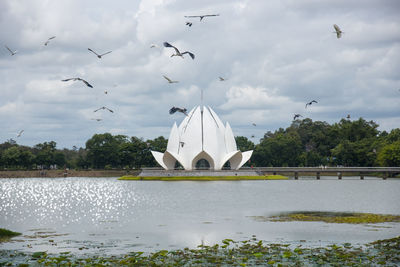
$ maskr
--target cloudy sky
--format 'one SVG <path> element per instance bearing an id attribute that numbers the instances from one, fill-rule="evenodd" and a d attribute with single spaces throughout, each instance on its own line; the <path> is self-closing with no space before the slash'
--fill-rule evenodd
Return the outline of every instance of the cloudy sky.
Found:
<path id="1" fill-rule="evenodd" d="M 352 119 L 363 118 L 377 122 L 381 131 L 400 127 L 400 0 L 366 0 L 362 1 L 342 0 L 327 1 L 311 0 L 238 0 L 203 1 L 183 0 L 119 1 L 79 0 L 1 0 L 0 5 L 0 143 L 13 138 L 19 144 L 32 146 L 46 141 L 57 141 L 57 148 L 81 146 L 94 134 L 107 132 L 151 139 L 161 135 L 167 137 L 174 121 L 181 122 L 183 114 L 169 115 L 168 110 L 173 106 L 192 108 L 201 103 L 201 90 L 204 91 L 204 104 L 212 107 L 224 122 L 229 121 L 235 135 L 250 136 L 255 143 L 266 132 L 289 126 L 295 113 L 317 120 L 333 123 L 350 114 Z M 196 59 L 170 57 L 174 50 L 161 46 L 166 41 L 184 51 L 189 50 L 195 54 Z M 60 80 L 79 76 L 95 86 L 91 89 L 79 81 L 64 82 Z M 184 15 L 220 14 L 202 20 L 185 18 Z M 341 39 L 337 39 L 332 24 L 338 24 L 344 33 Z M 98 59 L 88 48 L 100 53 L 112 50 L 110 54 Z M 305 109 L 305 103 L 314 99 L 319 102 Z M 92 112 L 103 105 L 111 109 L 114 113 L 103 110 Z M 163 75 L 180 82 L 169 85 Z M 57 36 L 46 46 L 42 45 L 50 36 Z M 5 47 L 19 51 L 13 57 Z M 21 137 L 15 137 L 20 130 L 25 130 Z M 190 28 L 184 24 L 188 21 L 194 23 Z M 224 77 L 227 81 L 219 81 L 219 76 Z M 150 44 L 158 44 L 156 48 L 150 48 Z"/>

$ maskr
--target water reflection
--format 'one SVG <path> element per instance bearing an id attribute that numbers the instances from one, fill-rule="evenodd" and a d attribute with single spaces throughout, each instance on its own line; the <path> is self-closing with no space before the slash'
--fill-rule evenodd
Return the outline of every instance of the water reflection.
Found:
<path id="1" fill-rule="evenodd" d="M 226 238 L 241 240 L 251 238 L 254 234 L 260 239 L 273 242 L 281 241 L 295 243 L 306 239 L 309 245 L 336 242 L 366 242 L 398 235 L 400 228 L 398 223 L 391 223 L 375 225 L 341 225 L 316 222 L 262 222 L 253 220 L 250 216 L 268 216 L 281 212 L 310 211 L 364 212 L 400 215 L 400 180 L 381 180 L 370 178 L 361 182 L 357 176 L 340 180 L 322 177 L 318 182 L 315 178 L 306 180 L 269 181 L 191 182 L 131 181 L 119 181 L 113 178 L 31 178 L 0 179 L 0 227 L 22 232 L 24 236 L 15 238 L 22 242 L 0 243 L 0 249 L 20 249 L 30 251 L 46 250 L 50 252 L 70 250 L 80 253 L 94 252 L 119 253 L 135 250 L 146 250 L 179 248 L 187 246 L 194 247 L 202 243 L 209 245 L 217 243 Z"/>

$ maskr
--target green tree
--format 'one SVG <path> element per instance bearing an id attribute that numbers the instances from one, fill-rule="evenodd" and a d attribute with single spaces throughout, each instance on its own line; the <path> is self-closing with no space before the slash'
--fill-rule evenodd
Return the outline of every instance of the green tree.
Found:
<path id="1" fill-rule="evenodd" d="M 300 157 L 302 150 L 302 146 L 300 138 L 298 134 L 294 133 L 289 133 L 279 132 L 269 136 L 264 136 L 260 143 L 256 147 L 252 158 L 252 162 L 256 164 L 256 166 L 298 166 L 300 161 Z"/>
<path id="2" fill-rule="evenodd" d="M 119 150 L 120 146 L 124 143 L 128 142 L 128 137 L 123 135 L 118 135 L 114 136 L 108 132 L 103 134 L 96 134 L 91 137 L 86 143 L 87 157 L 88 162 L 93 168 L 102 169 L 107 165 L 114 167 L 120 167 L 121 165 Z"/>
<path id="3" fill-rule="evenodd" d="M 378 163 L 382 166 L 399 167 L 400 167 L 400 140 L 394 142 L 390 144 L 385 145 L 381 150 L 378 155 L 378 160 L 377 158 Z"/>
<path id="4" fill-rule="evenodd" d="M 35 145 L 33 150 L 36 156 L 35 159 L 36 164 L 49 168 L 51 164 L 52 165 L 56 164 L 55 159 L 56 146 L 56 142 L 52 141 L 48 142 L 40 143 L 36 145 Z"/>
<path id="5" fill-rule="evenodd" d="M 17 168 L 27 168 L 31 167 L 32 163 L 33 163 L 34 155 L 26 148 L 19 146 L 12 146 L 4 151 L 2 156 L 4 164 L 8 167 Z"/>
<path id="6" fill-rule="evenodd" d="M 235 139 L 237 147 L 237 149 L 243 152 L 246 151 L 250 150 L 254 150 L 255 146 L 253 142 L 248 139 L 247 137 L 241 136 L 236 136 Z"/>

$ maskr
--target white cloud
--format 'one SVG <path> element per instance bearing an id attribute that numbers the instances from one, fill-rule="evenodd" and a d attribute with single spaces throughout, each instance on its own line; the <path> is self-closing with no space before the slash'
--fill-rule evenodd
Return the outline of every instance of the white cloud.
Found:
<path id="1" fill-rule="evenodd" d="M 393 0 L 341 1 L 245 1 L 195 1 L 173 0 L 137 1 L 121 0 L 117 2 L 99 1 L 60 0 L 56 2 L 44 0 L 5 0 L 0 2 L 0 29 L 2 33 L 0 52 L 0 78 L 2 82 L 0 102 L 0 124 L 7 127 L 0 131 L 0 142 L 10 139 L 22 126 L 26 133 L 18 141 L 22 144 L 31 145 L 50 140 L 57 141 L 60 147 L 84 146 L 84 142 L 95 133 L 109 132 L 133 135 L 147 139 L 163 135 L 167 137 L 173 121 L 180 121 L 182 117 L 169 115 L 168 110 L 172 105 L 190 108 L 200 104 L 200 93 L 204 91 L 204 104 L 212 106 L 224 121 L 229 121 L 236 135 L 261 136 L 267 131 L 289 126 L 294 113 L 299 113 L 316 120 L 335 122 L 347 114 L 373 120 L 388 130 L 399 125 L 400 79 L 400 35 L 399 2 Z M 170 57 L 174 50 L 161 46 L 165 40 L 184 50 L 188 50 L 197 55 L 195 59 Z M 95 88 L 90 88 L 79 82 L 60 82 L 63 79 L 78 76 L 87 79 Z M 183 17 L 198 14 L 221 14 L 217 17 L 205 18 L 201 21 Z M 335 22 L 345 32 L 340 40 L 335 37 L 332 26 Z M 88 47 L 100 52 L 114 51 L 100 59 L 87 51 Z M 101 106 L 111 107 L 115 112 L 92 113 Z M 313 99 L 318 100 L 318 104 L 305 111 L 304 104 Z M 10 56 L 4 45 L 20 51 L 16 56 Z M 179 84 L 167 84 L 162 75 L 178 80 Z M 47 46 L 42 46 L 49 36 L 58 36 Z M 90 119 L 98 116 L 103 119 L 100 123 Z M 223 82 L 218 81 L 218 75 L 228 79 Z M 186 21 L 194 22 L 192 27 L 185 26 Z M 150 48 L 151 43 L 159 44 L 159 48 Z M 257 123 L 257 127 L 250 126 L 252 121 Z"/>

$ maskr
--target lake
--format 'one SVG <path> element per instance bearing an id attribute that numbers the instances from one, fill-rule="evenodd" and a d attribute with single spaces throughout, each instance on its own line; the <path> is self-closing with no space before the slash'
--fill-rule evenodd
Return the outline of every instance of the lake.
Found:
<path id="1" fill-rule="evenodd" d="M 237 240 L 247 240 L 253 237 L 272 243 L 286 243 L 307 246 L 319 246 L 335 243 L 363 244 L 375 240 L 395 237 L 400 234 L 400 223 L 368 224 L 357 225 L 316 222 L 283 222 L 257 221 L 252 216 L 269 216 L 284 212 L 301 211 L 361 212 L 400 215 L 400 179 L 384 180 L 366 176 L 364 181 L 356 177 L 343 177 L 342 181 L 334 177 L 321 177 L 320 181 L 312 177 L 302 177 L 298 180 L 232 181 L 197 182 L 189 181 L 172 182 L 154 181 L 119 181 L 115 178 L 80 178 L 10 178 L 0 179 L 0 227 L 20 232 L 24 235 L 14 238 L 12 242 L 0 243 L 0 249 L 13 249 L 28 252 L 38 251 L 61 252 L 122 254 L 131 251 L 150 251 L 188 247 L 195 247 L 203 243 L 207 245 L 219 243 L 226 238 Z"/>

